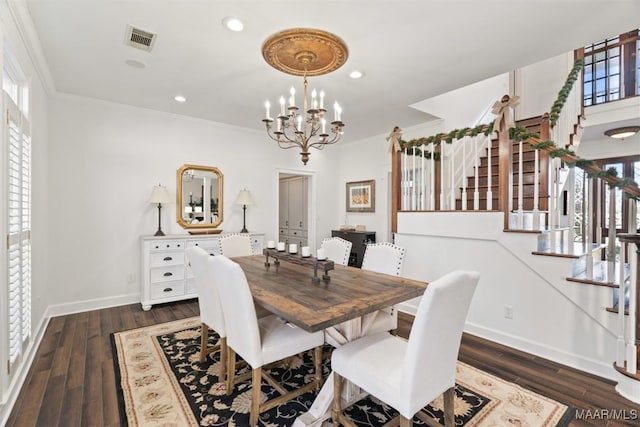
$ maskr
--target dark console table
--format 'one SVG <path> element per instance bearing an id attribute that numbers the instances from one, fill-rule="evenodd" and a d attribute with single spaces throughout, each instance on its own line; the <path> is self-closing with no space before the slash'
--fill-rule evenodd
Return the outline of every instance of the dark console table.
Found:
<path id="1" fill-rule="evenodd" d="M 348 265 L 360 268 L 362 266 L 362 262 L 367 244 L 376 242 L 376 235 L 375 231 L 356 231 L 332 230 L 332 237 L 340 237 L 351 242 L 352 242 L 352 247 Z"/>

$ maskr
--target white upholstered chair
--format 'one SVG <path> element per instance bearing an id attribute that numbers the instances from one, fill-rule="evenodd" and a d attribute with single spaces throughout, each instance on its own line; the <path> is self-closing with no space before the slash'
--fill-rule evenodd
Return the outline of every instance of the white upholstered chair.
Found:
<path id="1" fill-rule="evenodd" d="M 186 248 L 186 254 L 193 274 L 197 292 L 201 323 L 201 339 L 200 362 L 204 362 L 207 355 L 220 349 L 220 381 L 224 381 L 226 376 L 227 360 L 226 330 L 218 291 L 214 285 L 210 272 L 209 262 L 213 257 L 206 251 L 199 247 Z M 219 343 L 212 347 L 207 347 L 209 328 L 213 329 L 220 337 Z"/>
<path id="2" fill-rule="evenodd" d="M 221 235 L 218 240 L 220 253 L 227 257 L 246 256 L 253 255 L 250 235 L 246 233 L 231 233 L 229 234 Z"/>
<path id="3" fill-rule="evenodd" d="M 405 249 L 399 246 L 387 242 L 368 244 L 365 251 L 361 268 L 367 270 L 391 275 L 400 276 L 404 259 Z M 366 334 L 373 334 L 378 332 L 395 330 L 397 327 L 397 318 L 398 314 L 396 307 L 390 307 L 378 311 Z"/>
<path id="4" fill-rule="evenodd" d="M 258 319 L 250 289 L 243 271 L 239 265 L 224 256 L 212 257 L 215 284 L 226 284 L 218 287 L 223 307 L 228 308 L 223 310 L 227 332 L 228 357 L 227 394 L 231 394 L 234 386 L 234 365 L 232 365 L 236 353 L 242 357 L 252 369 L 252 398 L 250 418 L 250 427 L 257 424 L 259 414 L 314 388 L 319 390 L 322 381 L 321 362 L 322 346 L 324 342 L 324 332 L 310 333 L 289 325 L 274 315 Z M 261 379 L 264 375 L 272 385 L 277 383 L 269 377 L 262 367 L 306 351 L 314 348 L 315 380 L 289 393 L 284 393 L 285 389 L 276 387 L 282 395 L 261 404 Z"/>
<path id="5" fill-rule="evenodd" d="M 342 412 L 341 397 L 343 378 L 350 381 L 400 412 L 400 427 L 411 426 L 411 419 L 416 415 L 425 420 L 420 410 L 444 392 L 444 414 L 446 427 L 454 427 L 454 393 L 456 365 L 463 329 L 472 297 L 479 279 L 478 272 L 458 271 L 448 274 L 429 284 L 420 302 L 408 341 L 387 333 L 369 335 L 346 344 L 334 350 L 332 356 L 332 367 L 334 374 L 334 398 L 332 416 L 334 422 L 347 426 L 354 426 Z"/>
<path id="6" fill-rule="evenodd" d="M 346 240 L 339 237 L 333 237 L 329 238 L 326 238 L 322 241 L 321 246 L 327 258 L 335 263 L 343 265 L 348 265 L 349 257 L 351 252 L 352 246 L 352 242 Z"/>

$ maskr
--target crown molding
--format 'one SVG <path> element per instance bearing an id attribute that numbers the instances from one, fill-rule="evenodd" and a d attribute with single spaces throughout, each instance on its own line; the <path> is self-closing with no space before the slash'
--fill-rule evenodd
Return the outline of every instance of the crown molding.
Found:
<path id="1" fill-rule="evenodd" d="M 26 0 L 4 0 L 11 17 L 34 68 L 44 88 L 48 95 L 55 95 L 56 91 L 55 84 L 51 74 L 37 33 L 27 5 Z"/>

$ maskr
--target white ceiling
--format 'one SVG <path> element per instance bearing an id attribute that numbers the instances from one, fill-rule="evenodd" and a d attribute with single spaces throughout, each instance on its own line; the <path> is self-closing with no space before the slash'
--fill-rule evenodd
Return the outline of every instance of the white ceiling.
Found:
<path id="1" fill-rule="evenodd" d="M 340 1 L 282 0 L 26 0 L 44 55 L 52 83 L 56 91 L 185 115 L 250 128 L 263 129 L 264 101 L 270 99 L 272 104 L 293 85 L 301 90 L 301 78 L 281 73 L 267 65 L 261 54 L 261 45 L 266 38 L 275 32 L 294 27 L 318 28 L 338 34 L 349 46 L 349 58 L 344 66 L 328 75 L 310 78 L 310 86 L 326 91 L 328 101 L 338 100 L 343 107 L 343 120 L 346 124 L 343 141 L 352 141 L 388 132 L 394 125 L 406 127 L 427 121 L 432 117 L 408 106 L 439 94 L 572 50 L 577 47 L 637 28 L 640 15 L 640 0 L 344 0 Z M 158 34 L 153 51 L 146 52 L 124 45 L 127 24 Z M 245 30 L 236 34 L 222 27 L 221 20 L 228 15 L 244 20 Z M 347 76 L 354 68 L 366 72 L 364 79 L 352 80 Z M 127 60 L 141 61 L 147 66 L 141 69 L 126 65 Z M 179 105 L 172 98 L 177 94 L 185 95 L 187 102 Z"/>

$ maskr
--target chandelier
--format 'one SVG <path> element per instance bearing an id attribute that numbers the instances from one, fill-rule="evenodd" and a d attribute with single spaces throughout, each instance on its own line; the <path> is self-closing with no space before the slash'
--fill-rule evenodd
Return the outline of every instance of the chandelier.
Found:
<path id="1" fill-rule="evenodd" d="M 271 104 L 268 100 L 265 104 L 266 115 L 263 120 L 268 136 L 279 144 L 282 149 L 299 148 L 302 162 L 306 165 L 309 159 L 309 148 L 321 149 L 339 141 L 343 133 L 344 124 L 341 119 L 342 109 L 336 100 L 333 105 L 333 118 L 331 119 L 325 107 L 325 95 L 323 91 L 312 90 L 309 99 L 308 92 L 308 77 L 326 74 L 342 66 L 348 57 L 348 51 L 345 43 L 333 34 L 317 29 L 297 28 L 279 32 L 269 37 L 262 46 L 263 56 L 267 63 L 285 73 L 303 77 L 303 87 L 301 104 L 297 104 L 295 87 L 290 88 L 288 103 L 284 96 L 280 96 L 277 114 L 274 119 L 270 115 Z"/>

